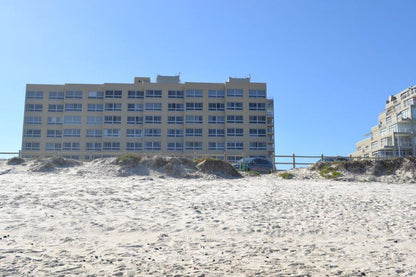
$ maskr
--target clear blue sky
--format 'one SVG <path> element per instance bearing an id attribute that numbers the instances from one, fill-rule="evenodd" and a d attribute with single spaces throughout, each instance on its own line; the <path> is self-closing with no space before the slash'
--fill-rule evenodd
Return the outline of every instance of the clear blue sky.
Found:
<path id="1" fill-rule="evenodd" d="M 323 153 L 329 155 L 346 155 L 354 151 L 355 145 L 374 126 L 388 96 L 416 84 L 416 1 L 353 0 L 349 1 L 290 0 L 252 1 L 215 0 L 205 1 L 186 0 L 166 1 L 78 1 L 32 1 L 2 0 L 0 4 L 0 151 L 17 151 L 21 145 L 25 84 L 30 83 L 63 84 L 76 83 L 133 82 L 134 76 L 148 76 L 155 80 L 156 74 L 173 75 L 180 72 L 182 81 L 224 82 L 230 77 L 246 77 L 250 74 L 253 82 L 268 82 L 268 96 L 275 98 L 276 152 L 282 154 L 294 153 L 307 155 Z"/>

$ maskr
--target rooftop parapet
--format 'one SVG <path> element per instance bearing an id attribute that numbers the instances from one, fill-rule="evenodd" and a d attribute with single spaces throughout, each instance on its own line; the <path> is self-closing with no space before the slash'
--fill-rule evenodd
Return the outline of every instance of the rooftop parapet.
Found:
<path id="1" fill-rule="evenodd" d="M 146 83 L 150 83 L 151 81 L 150 82 L 150 77 L 136 77 L 134 78 L 134 82 L 135 84 Z"/>
<path id="2" fill-rule="evenodd" d="M 228 82 L 235 82 L 246 83 L 250 83 L 251 78 L 250 77 L 244 78 L 235 78 L 229 77 Z"/>
<path id="3" fill-rule="evenodd" d="M 167 76 L 157 75 L 157 79 L 156 81 L 157 83 L 166 84 L 179 84 L 180 82 L 180 77 L 179 75 L 175 76 Z"/>

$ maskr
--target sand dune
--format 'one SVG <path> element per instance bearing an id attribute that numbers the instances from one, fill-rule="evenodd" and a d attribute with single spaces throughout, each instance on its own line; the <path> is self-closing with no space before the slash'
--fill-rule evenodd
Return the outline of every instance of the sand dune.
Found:
<path id="1" fill-rule="evenodd" d="M 237 179 L 207 178 L 192 179 L 174 178 L 158 173 L 117 177 L 117 168 L 105 161 L 97 161 L 48 173 L 28 171 L 28 165 L 8 165 L 3 161 L 0 166 L 0 276 L 63 276 L 67 275 L 118 276 L 281 276 L 296 275 L 387 276 L 416 274 L 416 188 L 415 184 L 313 180 L 283 180 L 275 174 Z"/>

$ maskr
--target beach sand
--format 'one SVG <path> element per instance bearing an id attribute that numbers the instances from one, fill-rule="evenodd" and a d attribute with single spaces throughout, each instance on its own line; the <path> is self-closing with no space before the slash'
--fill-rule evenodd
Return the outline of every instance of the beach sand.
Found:
<path id="1" fill-rule="evenodd" d="M 63 276 L 70 275 L 115 276 L 287 276 L 295 275 L 328 276 L 386 276 L 416 275 L 416 185 L 372 182 L 352 182 L 317 180 L 283 180 L 275 174 L 234 179 L 183 179 L 157 175 L 116 177 L 105 174 L 88 174 L 88 168 L 77 167 L 50 173 L 28 172 L 25 166 L 9 166 L 3 161 L 0 166 L 0 276 Z"/>

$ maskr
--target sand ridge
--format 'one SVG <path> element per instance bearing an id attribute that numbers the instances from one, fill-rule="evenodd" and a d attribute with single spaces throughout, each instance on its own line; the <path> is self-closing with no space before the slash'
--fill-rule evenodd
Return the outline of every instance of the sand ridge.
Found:
<path id="1" fill-rule="evenodd" d="M 0 168 L 0 196 L 0 276 L 52 276 L 75 275 L 106 276 L 255 276 L 325 275 L 354 276 L 364 274 L 371 276 L 416 275 L 416 227 L 414 220 L 416 213 L 416 189 L 415 184 L 313 180 L 283 180 L 274 174 L 236 179 L 185 179 L 163 176 L 159 174 L 140 176 L 115 177 L 111 174 L 92 174 L 97 165 L 91 164 L 66 168 L 52 173 L 30 172 L 25 165 L 8 166 L 3 161 Z M 117 173 L 117 168 L 104 162 L 97 162 L 101 169 L 107 168 L 108 172 Z"/>

